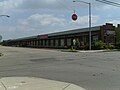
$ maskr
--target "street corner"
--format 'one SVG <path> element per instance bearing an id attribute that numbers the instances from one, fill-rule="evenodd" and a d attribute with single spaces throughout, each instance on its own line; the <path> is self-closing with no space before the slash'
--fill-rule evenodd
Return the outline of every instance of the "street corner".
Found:
<path id="1" fill-rule="evenodd" d="M 79 86 L 69 83 L 57 81 L 45 79 L 40 78 L 28 77 L 3 77 L 5 78 L 1 78 L 0 81 L 1 81 L 0 85 L 0 89 L 3 90 L 85 90 L 85 89 Z"/>

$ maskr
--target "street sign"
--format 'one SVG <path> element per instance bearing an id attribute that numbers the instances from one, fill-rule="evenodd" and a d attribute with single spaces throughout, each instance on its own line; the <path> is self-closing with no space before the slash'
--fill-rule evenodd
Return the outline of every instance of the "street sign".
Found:
<path id="1" fill-rule="evenodd" d="M 48 39 L 48 35 L 38 35 L 37 38 L 42 39 Z"/>
<path id="2" fill-rule="evenodd" d="M 77 14 L 74 13 L 72 16 L 72 20 L 76 21 L 78 17 Z"/>

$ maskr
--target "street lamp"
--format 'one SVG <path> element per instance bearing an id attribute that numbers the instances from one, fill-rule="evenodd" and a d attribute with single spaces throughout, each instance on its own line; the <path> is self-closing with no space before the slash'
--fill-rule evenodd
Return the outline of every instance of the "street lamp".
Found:
<path id="1" fill-rule="evenodd" d="M 75 2 L 81 2 L 87 4 L 89 7 L 89 50 L 91 50 L 91 28 L 92 20 L 91 17 L 92 19 L 91 14 L 91 3 L 85 2 L 86 1 L 76 0 L 72 1 Z"/>
<path id="2" fill-rule="evenodd" d="M 8 17 L 9 18 L 11 16 L 7 15 L 0 15 L 0 17 Z M 2 39 L 2 38 L 1 34 L 0 37 L 0 43 Z"/>
<path id="3" fill-rule="evenodd" d="M 4 16 L 9 18 L 11 16 L 7 15 L 0 15 L 0 17 L 4 17 Z"/>

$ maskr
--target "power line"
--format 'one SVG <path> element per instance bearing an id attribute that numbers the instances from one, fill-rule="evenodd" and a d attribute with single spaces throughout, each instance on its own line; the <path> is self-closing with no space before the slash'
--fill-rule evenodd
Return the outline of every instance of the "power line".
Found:
<path id="1" fill-rule="evenodd" d="M 96 1 L 110 5 L 118 7 L 120 7 L 120 3 L 118 3 L 106 0 L 96 0 Z"/>
<path id="2" fill-rule="evenodd" d="M 107 2 L 108 2 L 115 5 L 120 5 L 119 3 L 114 2 L 106 0 L 101 0 Z"/>

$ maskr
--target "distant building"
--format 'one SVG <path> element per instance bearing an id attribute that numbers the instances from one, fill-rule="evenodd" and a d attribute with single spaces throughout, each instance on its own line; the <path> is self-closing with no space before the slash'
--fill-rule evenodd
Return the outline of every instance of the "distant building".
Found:
<path id="1" fill-rule="evenodd" d="M 83 49 L 82 48 L 88 49 L 89 47 L 89 28 L 81 28 L 83 29 L 78 29 L 66 31 L 53 33 L 43 35 L 39 35 L 35 36 L 22 38 L 10 40 L 4 41 L 4 43 L 3 44 L 7 46 L 13 46 L 28 47 L 45 48 L 68 48 L 73 45 L 73 40 L 75 39 L 78 43 L 77 45 L 79 49 Z M 109 23 L 104 24 L 106 25 L 92 27 L 91 29 L 92 37 L 91 35 L 92 42 L 92 46 L 94 42 L 100 40 L 104 42 L 106 44 L 110 44 L 115 45 L 116 43 L 116 27 Z"/>
<path id="2" fill-rule="evenodd" d="M 118 26 L 116 28 L 116 43 L 119 44 L 120 44 L 120 24 L 118 24 Z"/>

